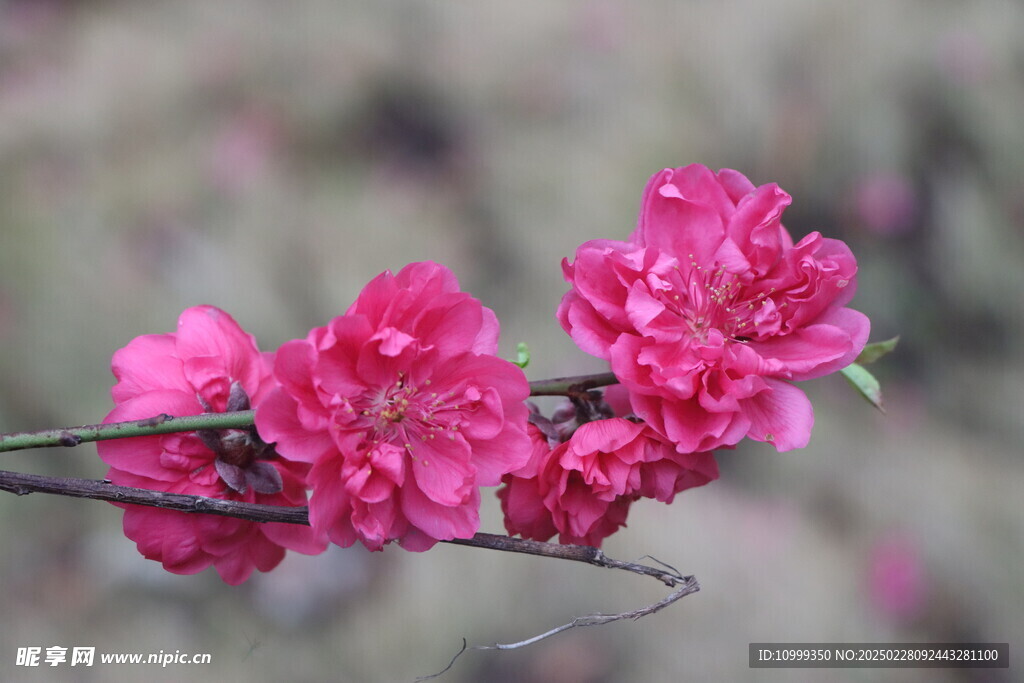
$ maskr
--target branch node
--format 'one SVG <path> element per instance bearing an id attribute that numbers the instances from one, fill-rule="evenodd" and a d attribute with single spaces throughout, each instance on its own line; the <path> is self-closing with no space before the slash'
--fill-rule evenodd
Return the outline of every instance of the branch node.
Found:
<path id="1" fill-rule="evenodd" d="M 82 443 L 82 437 L 65 430 L 59 434 L 59 445 L 66 447 L 73 447 Z"/>
<path id="2" fill-rule="evenodd" d="M 152 427 L 163 424 L 174 419 L 171 415 L 162 412 L 161 414 L 148 418 L 143 419 L 138 421 L 138 425 L 142 427 Z"/>

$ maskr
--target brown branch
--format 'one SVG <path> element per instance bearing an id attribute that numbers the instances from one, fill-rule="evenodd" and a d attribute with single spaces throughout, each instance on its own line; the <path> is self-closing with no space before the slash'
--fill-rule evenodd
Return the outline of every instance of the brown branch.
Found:
<path id="1" fill-rule="evenodd" d="M 619 569 L 653 577 L 670 587 L 675 587 L 693 577 L 683 577 L 676 572 L 649 566 L 617 560 L 607 557 L 600 549 L 590 546 L 554 544 L 480 532 L 470 539 L 454 539 L 446 542 L 452 544 L 486 548 L 503 551 L 523 553 L 585 563 L 604 568 Z"/>
<path id="2" fill-rule="evenodd" d="M 587 375 L 556 378 L 530 382 L 531 396 L 573 396 L 585 394 L 592 389 L 618 383 L 618 380 L 613 373 L 606 373 Z"/>
<path id="3" fill-rule="evenodd" d="M 277 522 L 308 525 L 308 509 L 304 507 L 290 507 L 259 504 L 119 486 L 106 481 L 74 478 L 51 477 L 0 470 L 0 490 L 23 496 L 35 492 L 155 507 L 190 513 L 214 514 L 258 522 Z M 693 577 L 684 577 L 673 570 L 622 561 L 607 557 L 600 549 L 588 546 L 554 544 L 485 533 L 477 533 L 473 538 L 444 541 L 453 544 L 581 562 L 605 568 L 619 569 L 653 577 L 672 588 L 686 582 Z"/>
<path id="4" fill-rule="evenodd" d="M 73 478 L 49 477 L 0 470 L 0 489 L 20 496 L 35 492 L 150 506 L 190 513 L 200 513 L 220 515 L 258 522 L 282 522 L 308 525 L 307 508 L 275 506 L 134 488 L 115 485 L 107 481 Z"/>

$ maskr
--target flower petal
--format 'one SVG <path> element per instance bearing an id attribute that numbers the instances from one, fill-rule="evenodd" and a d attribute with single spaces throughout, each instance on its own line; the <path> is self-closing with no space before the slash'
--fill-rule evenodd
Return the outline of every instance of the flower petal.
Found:
<path id="1" fill-rule="evenodd" d="M 267 397 L 256 409 L 255 425 L 260 436 L 266 443 L 276 443 L 276 450 L 287 458 L 301 462 L 315 463 L 337 451 L 333 441 L 327 431 L 311 431 L 301 421 L 298 414 L 299 404 L 282 387 L 270 393 Z"/>
<path id="2" fill-rule="evenodd" d="M 118 381 L 110 392 L 116 404 L 153 390 L 176 389 L 188 392 L 193 391 L 183 373 L 182 361 L 176 354 L 175 339 L 173 334 L 153 334 L 136 337 L 125 347 L 115 352 L 112 361 L 112 370 Z"/>
<path id="3" fill-rule="evenodd" d="M 767 379 L 770 390 L 762 392 L 751 398 L 744 400 L 744 414 L 750 418 L 749 437 L 757 441 L 763 441 L 771 443 L 781 452 L 804 447 L 808 444 L 814 420 L 813 409 L 804 392 L 792 385 L 779 380 Z"/>

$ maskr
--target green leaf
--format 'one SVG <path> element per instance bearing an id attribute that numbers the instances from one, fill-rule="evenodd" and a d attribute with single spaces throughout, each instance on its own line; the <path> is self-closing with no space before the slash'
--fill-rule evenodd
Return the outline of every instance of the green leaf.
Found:
<path id="1" fill-rule="evenodd" d="M 862 365 L 872 363 L 895 350 L 900 337 L 897 336 L 888 340 L 869 344 L 865 346 L 862 352 L 857 358 L 855 362 Z"/>
<path id="2" fill-rule="evenodd" d="M 854 388 L 870 403 L 883 413 L 885 413 L 881 391 L 880 383 L 869 371 L 859 364 L 854 363 L 842 369 L 841 373 Z"/>
<path id="3" fill-rule="evenodd" d="M 524 370 L 526 368 L 530 360 L 530 353 L 527 344 L 523 342 L 517 343 L 517 359 L 510 361 Z"/>

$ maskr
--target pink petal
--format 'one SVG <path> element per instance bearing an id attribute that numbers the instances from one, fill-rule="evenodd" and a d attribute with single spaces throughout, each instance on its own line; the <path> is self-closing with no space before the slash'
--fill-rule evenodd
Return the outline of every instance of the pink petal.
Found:
<path id="1" fill-rule="evenodd" d="M 510 477 L 498 492 L 504 516 L 504 526 L 510 535 L 518 534 L 525 538 L 541 541 L 546 541 L 557 533 L 549 511 L 544 505 L 535 480 L 516 477 Z"/>
<path id="2" fill-rule="evenodd" d="M 290 459 L 302 462 L 314 463 L 337 452 L 329 433 L 322 430 L 312 431 L 303 427 L 297 413 L 299 407 L 295 400 L 281 387 L 270 393 L 256 409 L 255 425 L 260 436 L 266 443 L 276 443 L 278 452 Z"/>
<path id="3" fill-rule="evenodd" d="M 437 387 L 436 392 L 454 391 L 456 395 L 463 393 L 465 386 L 488 386 L 494 388 L 503 398 L 506 404 L 522 401 L 528 398 L 530 393 L 529 384 L 521 368 L 503 359 L 492 356 L 476 356 L 467 354 L 438 366 L 432 374 L 432 380 Z"/>
<path id="4" fill-rule="evenodd" d="M 308 381 L 298 375 L 296 382 L 322 387 L 327 393 L 343 396 L 351 396 L 365 391 L 366 385 L 357 368 L 358 359 L 367 342 L 374 332 L 367 318 L 360 316 L 340 316 L 332 320 L 329 327 L 336 341 L 329 349 L 322 349 L 312 362 L 310 373 L 316 378 Z M 279 379 L 282 371 L 278 370 Z"/>
<path id="5" fill-rule="evenodd" d="M 767 258 L 775 258 L 782 247 L 780 218 L 783 212 L 792 202 L 791 196 L 772 183 L 758 187 L 740 199 L 737 203 L 736 211 L 729 220 L 726 231 L 743 252 L 754 257 L 754 264 L 762 267 L 759 271 L 762 275 L 771 264 L 763 261 Z"/>
<path id="6" fill-rule="evenodd" d="M 733 203 L 738 204 L 742 198 L 754 192 L 756 188 L 745 175 L 732 169 L 723 168 L 716 173 L 717 178 Z"/>
<path id="7" fill-rule="evenodd" d="M 505 418 L 503 404 L 504 398 L 494 387 L 487 387 L 482 392 L 478 401 L 473 402 L 469 408 L 471 415 L 462 429 L 467 439 L 478 440 L 488 440 L 496 437 L 501 431 L 505 423 Z"/>
<path id="8" fill-rule="evenodd" d="M 437 349 L 442 356 L 449 356 L 463 353 L 475 345 L 483 327 L 483 308 L 479 301 L 464 293 L 448 293 L 434 299 L 416 316 L 413 328 L 423 347 L 431 346 Z"/>
<path id="9" fill-rule="evenodd" d="M 764 391 L 749 399 L 743 400 L 743 411 L 750 421 L 749 437 L 757 441 L 770 442 L 781 452 L 804 447 L 808 444 L 814 420 L 813 409 L 804 392 L 792 385 L 779 380 L 767 379 L 770 391 Z"/>
<path id="10" fill-rule="evenodd" d="M 290 550 L 309 555 L 319 554 L 327 548 L 327 539 L 325 535 L 318 534 L 310 527 L 297 524 L 273 523 L 266 523 L 261 525 L 263 533 L 274 543 Z"/>
<path id="11" fill-rule="evenodd" d="M 646 247 L 653 247 L 678 256 L 681 260 L 691 258 L 699 264 L 711 264 L 713 255 L 724 237 L 725 219 L 733 213 L 734 205 L 708 168 L 696 165 L 675 170 L 665 178 L 665 183 L 646 196 L 639 224 L 631 239 Z"/>
<path id="12" fill-rule="evenodd" d="M 777 335 L 764 340 L 750 343 L 750 347 L 762 357 L 781 361 L 788 372 L 789 378 L 795 381 L 810 379 L 823 376 L 847 366 L 856 359 L 866 342 L 870 328 L 868 317 L 857 311 L 844 308 L 830 311 L 820 316 L 815 323 L 798 329 L 787 335 Z"/>
<path id="13" fill-rule="evenodd" d="M 450 540 L 454 538 L 471 538 L 479 528 L 479 490 L 474 488 L 465 503 L 454 507 L 439 504 L 429 499 L 415 486 L 407 486 L 402 489 L 401 509 L 408 521 L 429 537 L 439 540 Z"/>
<path id="14" fill-rule="evenodd" d="M 596 522 L 604 516 L 609 506 L 609 502 L 596 498 L 586 486 L 581 483 L 574 483 L 569 485 L 559 502 L 566 514 L 565 523 L 558 528 L 561 533 L 570 535 L 576 538 L 583 538 L 587 535 Z"/>
<path id="15" fill-rule="evenodd" d="M 413 337 L 393 327 L 386 327 L 381 330 L 371 337 L 369 341 L 381 341 L 378 349 L 380 353 L 386 356 L 393 357 L 400 355 L 403 351 L 416 341 Z"/>
<path id="16" fill-rule="evenodd" d="M 458 434 L 453 435 L 457 438 L 451 439 L 441 433 L 437 439 L 420 440 L 409 449 L 412 460 L 411 468 L 417 485 L 424 495 L 435 502 L 447 506 L 454 506 L 464 504 L 473 486 L 476 469 L 470 462 L 470 449 L 464 438 Z"/>
<path id="17" fill-rule="evenodd" d="M 457 279 L 452 271 L 445 266 L 433 261 L 424 261 L 409 264 L 402 268 L 395 277 L 397 286 L 417 292 L 426 299 L 431 299 L 446 293 L 458 292 L 460 288 Z"/>
<path id="18" fill-rule="evenodd" d="M 616 451 L 635 440 L 644 429 L 644 425 L 619 418 L 597 420 L 581 425 L 571 438 L 571 450 L 582 453 L 593 453 L 597 452 L 612 453 Z"/>
<path id="19" fill-rule="evenodd" d="M 608 360 L 609 349 L 619 336 L 619 332 L 608 323 L 606 319 L 599 315 L 590 303 L 581 299 L 575 290 L 571 290 L 565 295 L 557 312 L 558 318 L 563 328 L 583 352 Z"/>
<path id="20" fill-rule="evenodd" d="M 520 404 L 505 408 L 514 412 L 506 415 L 506 421 L 501 432 L 492 439 L 470 441 L 473 452 L 473 464 L 476 469 L 475 481 L 477 486 L 496 486 L 504 474 L 518 470 L 528 464 L 532 451 L 532 445 L 522 426 L 525 422 L 526 407 Z"/>
<path id="21" fill-rule="evenodd" d="M 239 381 L 246 387 L 258 387 L 261 362 L 254 338 L 243 330 L 229 314 L 213 306 L 197 306 L 185 310 L 179 318 L 176 336 L 176 345 L 179 357 L 211 356 L 220 360 L 226 377 Z"/>
<path id="22" fill-rule="evenodd" d="M 282 345 L 276 353 L 274 371 L 279 382 L 287 390 L 288 394 L 308 407 L 321 405 L 313 385 L 311 372 L 316 356 L 313 346 L 305 340 L 292 340 Z"/>
<path id="23" fill-rule="evenodd" d="M 480 331 L 474 341 L 470 351 L 477 354 L 496 354 L 498 350 L 498 345 L 500 330 L 500 325 L 496 315 L 493 310 L 484 306 L 482 309 L 482 322 Z"/>
<path id="24" fill-rule="evenodd" d="M 97 452 L 104 462 L 123 471 L 159 480 L 172 481 L 181 478 L 184 473 L 179 470 L 167 470 L 161 463 L 161 456 L 164 452 L 165 437 L 156 436 L 97 441 Z M 120 422 L 151 417 L 164 413 L 174 416 L 198 415 L 203 412 L 195 397 L 176 390 L 154 390 L 125 401 L 116 406 L 105 418 L 104 423 Z M 210 452 L 209 457 L 212 462 L 214 453 Z"/>
<path id="25" fill-rule="evenodd" d="M 199 548 L 187 514 L 162 509 L 131 506 L 125 510 L 123 526 L 125 535 L 136 543 L 139 551 L 145 558 L 162 562 L 166 570 L 180 574 L 195 574 L 209 567 L 212 562 L 212 557 L 202 552 Z"/>
<path id="26" fill-rule="evenodd" d="M 239 585 L 247 580 L 255 569 L 255 565 L 246 555 L 244 550 L 240 550 L 214 559 L 213 565 L 223 581 L 230 585 Z M 279 559 L 283 559 L 284 550 L 279 548 L 280 554 Z"/>
<path id="27" fill-rule="evenodd" d="M 434 547 L 438 542 L 438 540 L 424 533 L 415 527 L 409 527 L 399 540 L 400 546 L 404 549 L 411 552 L 424 552 Z"/>
<path id="28" fill-rule="evenodd" d="M 179 515 L 181 520 L 167 518 L 159 525 L 162 529 L 162 538 L 160 559 L 167 570 L 174 573 L 187 574 L 195 573 L 209 566 L 210 562 L 208 557 L 200 548 L 199 540 L 195 533 L 193 525 L 194 521 L 185 513 L 178 513 L 168 511 L 172 515 Z"/>
<path id="29" fill-rule="evenodd" d="M 327 533 L 332 542 L 342 547 L 349 547 L 357 540 L 357 536 L 352 528 L 350 520 L 352 508 L 349 494 L 345 491 L 344 484 L 340 474 L 340 459 L 326 459 L 314 465 L 309 474 L 309 481 L 313 489 L 309 504 L 309 518 L 312 527 L 317 534 Z"/>
<path id="30" fill-rule="evenodd" d="M 155 334 L 136 337 L 125 347 L 115 352 L 112 361 L 112 370 L 118 381 L 110 392 L 116 404 L 149 391 L 168 389 L 176 389 L 191 392 L 192 388 L 188 383 L 183 373 L 182 362 L 176 354 L 174 334 Z"/>
<path id="31" fill-rule="evenodd" d="M 648 415 L 653 412 L 659 413 L 658 417 L 664 426 L 663 434 L 676 444 L 677 451 L 682 453 L 712 450 L 719 447 L 733 445 L 741 440 L 749 429 L 750 421 L 743 413 L 709 413 L 703 410 L 695 399 L 680 401 L 671 401 L 646 397 L 634 397 L 633 404 L 639 416 L 649 423 Z"/>

